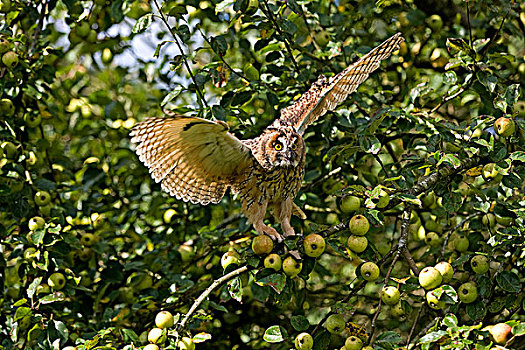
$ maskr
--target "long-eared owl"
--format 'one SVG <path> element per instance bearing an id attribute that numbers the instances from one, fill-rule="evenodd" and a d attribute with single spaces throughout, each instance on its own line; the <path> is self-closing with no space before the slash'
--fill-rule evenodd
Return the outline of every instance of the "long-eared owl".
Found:
<path id="1" fill-rule="evenodd" d="M 284 236 L 294 235 L 294 230 L 290 224 L 291 215 L 295 214 L 304 218 L 304 213 L 293 202 L 299 190 L 304 176 L 305 160 L 305 144 L 302 136 L 307 126 L 343 101 L 379 66 L 381 61 L 389 57 L 404 39 L 398 32 L 341 72 L 329 78 L 321 76 L 302 97 L 292 105 L 282 110 L 281 115 L 256 138 L 242 141 L 229 133 L 227 123 L 180 115 L 145 119 L 134 127 L 130 134 L 140 160 L 148 167 L 154 180 L 161 183 L 162 189 L 179 199 L 196 204 L 219 203 L 228 188 L 239 196 L 243 212 L 259 234 L 266 234 L 277 240 L 283 239 L 274 228 L 265 225 L 264 220 L 267 210 L 271 208 L 276 221 L 280 222 Z"/>

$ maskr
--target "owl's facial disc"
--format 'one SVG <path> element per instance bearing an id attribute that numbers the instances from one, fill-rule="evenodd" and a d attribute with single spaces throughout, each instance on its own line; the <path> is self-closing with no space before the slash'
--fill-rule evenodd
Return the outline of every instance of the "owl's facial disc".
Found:
<path id="1" fill-rule="evenodd" d="M 271 145 L 274 151 L 275 156 L 273 162 L 274 166 L 285 167 L 295 167 L 299 165 L 301 157 L 300 150 L 302 147 L 300 144 L 301 141 L 296 135 L 282 134 L 277 137 L 273 139 Z"/>

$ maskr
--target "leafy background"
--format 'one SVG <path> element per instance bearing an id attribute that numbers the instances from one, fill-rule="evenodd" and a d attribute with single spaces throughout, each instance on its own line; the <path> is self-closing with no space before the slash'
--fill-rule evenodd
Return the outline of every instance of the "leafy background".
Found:
<path id="1" fill-rule="evenodd" d="M 157 311 L 168 310 L 183 318 L 196 298 L 215 280 L 239 266 L 250 270 L 214 290 L 185 326 L 172 328 L 165 346 L 174 345 L 181 335 L 194 336 L 198 348 L 290 348 L 297 333 L 309 330 L 314 336 L 316 349 L 339 348 L 344 342 L 343 334 L 331 335 L 320 325 L 334 311 L 365 330 L 376 349 L 389 349 L 411 344 L 426 347 L 490 349 L 491 339 L 481 327 L 503 321 L 513 327 L 514 340 L 506 346 L 520 349 L 523 331 L 524 196 L 525 162 L 523 82 L 525 75 L 525 5 L 516 1 L 289 1 L 245 0 L 201 1 L 1 0 L 0 33 L 20 59 L 16 68 L 0 65 L 0 98 L 12 101 L 15 113 L 1 112 L 0 132 L 3 154 L 0 164 L 0 272 L 0 345 L 5 348 L 128 348 L 145 345 Z M 133 153 L 128 135 L 133 124 L 149 116 L 160 116 L 164 110 L 226 121 L 239 139 L 255 137 L 321 75 L 332 76 L 395 32 L 401 32 L 407 42 L 340 107 L 309 128 L 305 136 L 308 149 L 305 181 L 296 202 L 306 212 L 308 220 L 292 219 L 297 233 L 321 233 L 327 241 L 327 251 L 317 260 L 305 257 L 301 274 L 293 279 L 261 268 L 263 258 L 254 255 L 249 244 L 255 232 L 240 214 L 240 204 L 228 195 L 219 205 L 204 207 L 181 202 L 162 193 Z M 445 310 L 436 311 L 426 306 L 424 293 L 412 273 L 441 260 L 451 261 L 456 271 Z M 348 195 L 360 196 L 365 204 L 357 211 L 370 219 L 369 247 L 358 255 L 345 249 L 350 213 L 341 209 L 341 200 Z M 378 302 L 382 282 L 400 287 L 404 313 L 393 317 L 392 309 Z M 454 303 L 458 286 L 469 279 L 477 283 L 480 296 L 474 304 Z M 365 283 L 355 269 L 363 261 L 375 261 L 382 269 L 378 283 Z M 495 134 L 493 122 L 502 115 L 514 119 L 518 130 L 506 139 Z M 477 253 L 491 258 L 490 273 L 475 275 L 468 261 Z M 238 266 L 221 267 L 220 258 L 227 250 L 236 250 L 241 258 Z M 64 289 L 46 289 L 49 276 L 57 271 L 66 277 Z M 382 210 L 374 206 L 382 188 L 390 194 L 390 204 Z M 452 245 L 459 234 L 468 237 L 469 250 L 458 252 Z M 496 179 L 480 177 L 484 164 L 495 164 L 498 174 Z M 27 223 L 36 215 L 45 218 L 44 227 L 31 231 Z M 52 201 L 41 205 L 34 199 L 38 191 L 48 191 Z M 286 241 L 286 248 L 302 247 L 302 237 Z M 511 225 L 496 224 L 494 217 L 511 218 Z M 17 147 L 14 155 L 6 152 L 5 141 Z M 429 232 L 436 232 L 440 243 L 432 246 Z M 285 257 L 284 245 L 274 249 Z"/>

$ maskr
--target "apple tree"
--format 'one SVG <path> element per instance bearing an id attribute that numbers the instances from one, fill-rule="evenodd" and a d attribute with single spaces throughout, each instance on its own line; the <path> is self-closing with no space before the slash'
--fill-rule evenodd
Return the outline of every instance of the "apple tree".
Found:
<path id="1" fill-rule="evenodd" d="M 0 348 L 5 349 L 264 349 L 525 349 L 525 101 L 525 3 L 513 0 L 429 0 L 425 1 L 273 0 L 0 0 Z M 219 204 L 205 207 L 179 201 L 163 192 L 140 163 L 129 140 L 130 129 L 145 117 L 177 113 L 227 122 L 240 139 L 254 138 L 321 75 L 333 76 L 395 32 L 401 32 L 406 42 L 341 105 L 310 127 L 304 136 L 308 148 L 304 183 L 295 202 L 307 216 L 291 220 L 297 234 L 279 243 L 255 233 L 242 215 L 239 202 L 228 194 Z"/>

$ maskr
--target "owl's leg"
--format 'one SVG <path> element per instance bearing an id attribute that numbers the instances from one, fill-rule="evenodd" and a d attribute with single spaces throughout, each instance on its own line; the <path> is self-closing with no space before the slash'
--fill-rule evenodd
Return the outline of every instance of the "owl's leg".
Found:
<path id="1" fill-rule="evenodd" d="M 254 228 L 258 234 L 265 234 L 274 240 L 282 241 L 282 237 L 275 229 L 264 224 L 264 220 L 266 213 L 268 204 L 265 200 L 262 204 L 255 201 L 249 205 L 245 202 L 242 203 L 242 208 L 244 213 L 248 219 L 252 224 Z"/>
<path id="2" fill-rule="evenodd" d="M 275 214 L 276 218 L 280 221 L 284 237 L 288 236 L 295 235 L 295 232 L 293 228 L 290 223 L 290 219 L 292 214 L 293 208 L 293 201 L 290 199 L 286 199 L 285 201 L 275 204 L 275 209 L 276 213 Z"/>

